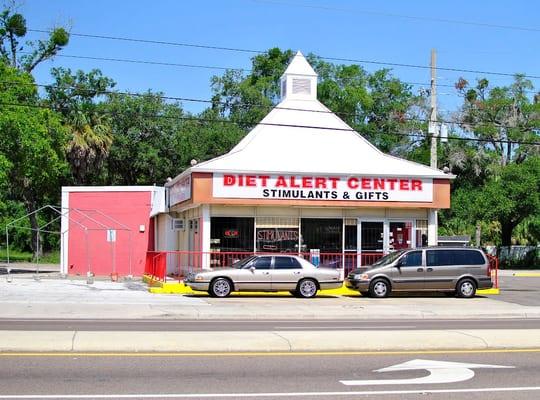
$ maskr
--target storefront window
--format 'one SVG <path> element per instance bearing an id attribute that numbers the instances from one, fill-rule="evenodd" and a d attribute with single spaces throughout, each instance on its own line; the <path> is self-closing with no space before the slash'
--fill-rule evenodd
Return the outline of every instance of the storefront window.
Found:
<path id="1" fill-rule="evenodd" d="M 319 249 L 321 253 L 342 253 L 342 243 L 343 221 L 342 219 L 331 219 L 316 218 L 312 219 L 301 219 L 301 230 L 303 242 L 306 246 L 306 251 L 313 249 Z"/>
<path id="2" fill-rule="evenodd" d="M 361 251 L 369 253 L 376 252 L 383 252 L 384 246 L 384 222 L 361 221 Z"/>
<path id="3" fill-rule="evenodd" d="M 299 219 L 294 217 L 257 217 L 255 222 L 256 224 L 256 233 L 255 237 L 256 243 L 257 252 L 264 252 L 297 253 L 299 244 Z"/>
<path id="4" fill-rule="evenodd" d="M 254 218 L 238 217 L 211 217 L 211 251 L 230 252 L 253 252 Z"/>

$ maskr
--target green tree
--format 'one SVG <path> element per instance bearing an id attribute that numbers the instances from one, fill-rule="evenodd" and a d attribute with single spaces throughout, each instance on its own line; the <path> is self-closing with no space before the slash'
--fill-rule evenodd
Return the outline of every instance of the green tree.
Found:
<path id="1" fill-rule="evenodd" d="M 537 213 L 540 208 L 540 156 L 532 156 L 520 164 L 513 164 L 505 166 L 499 175 L 490 179 L 477 197 L 475 207 L 475 213 L 479 219 L 497 221 L 501 228 L 501 242 L 504 247 L 512 244 L 512 235 L 514 228 L 526 219 Z"/>
<path id="2" fill-rule="evenodd" d="M 462 186 L 453 193 L 451 214 L 452 218 L 445 223 L 446 227 L 450 227 L 459 221 L 465 229 L 474 229 L 475 221 L 482 221 L 484 228 L 491 227 L 491 240 L 497 244 L 508 246 L 512 244 L 512 235 L 516 227 L 527 222 L 534 224 L 540 208 L 540 156 L 530 156 L 523 162 L 519 164 L 514 163 L 500 168 L 499 173 L 489 178 L 483 186 Z M 522 231 L 518 233 L 522 236 L 527 234 Z M 530 229 L 535 229 L 533 224 Z"/>
<path id="3" fill-rule="evenodd" d="M 536 96 L 533 100 L 527 94 L 533 87 L 531 81 L 518 74 L 515 78 L 514 83 L 509 86 L 490 88 L 488 79 L 480 79 L 475 87 L 471 88 L 467 80 L 461 79 L 456 83 L 456 87 L 463 96 L 464 100 L 459 121 L 466 132 L 483 141 L 478 143 L 477 148 L 483 150 L 488 160 L 493 164 L 504 166 L 514 162 L 519 163 L 525 160 L 529 155 L 539 154 L 539 146 L 523 145 L 518 142 L 537 142 L 540 137 L 539 133 L 540 119 L 540 104 Z"/>
<path id="4" fill-rule="evenodd" d="M 3 159 L 3 169 L 9 180 L 6 196 L 11 199 L 22 201 L 28 213 L 34 212 L 50 198 L 57 198 L 60 179 L 65 175 L 66 167 L 64 152 L 66 136 L 58 114 L 42 106 L 38 97 L 37 90 L 32 78 L 28 73 L 20 71 L 0 62 L 0 159 Z M 37 214 L 31 214 L 29 225 L 33 228 L 31 246 L 36 255 L 40 253 L 40 248 L 35 247 L 38 224 Z"/>
<path id="5" fill-rule="evenodd" d="M 453 185 L 452 200 L 452 210 L 446 210 L 441 213 L 441 225 L 445 230 L 456 224 L 469 226 L 469 230 L 454 233 L 473 233 L 477 225 L 483 228 L 482 238 L 507 245 L 511 242 L 511 234 L 519 223 L 513 220 L 481 211 L 484 194 L 492 192 L 495 182 L 503 181 L 501 175 L 507 167 L 522 163 L 531 157 L 537 157 L 540 147 L 518 142 L 538 142 L 540 138 L 539 134 L 540 120 L 540 105 L 537 98 L 526 95 L 533 88 L 531 82 L 517 75 L 513 84 L 505 87 L 491 87 L 486 79 L 479 79 L 475 87 L 471 87 L 466 80 L 460 79 L 455 86 L 463 96 L 463 105 L 457 122 L 463 127 L 463 133 L 472 138 L 481 139 L 477 142 L 468 142 L 458 141 L 449 143 L 441 154 L 445 162 L 458 177 Z M 522 230 L 530 226 L 533 230 L 534 224 L 521 225 L 519 237 L 529 237 L 528 233 Z M 530 215 L 519 215 L 518 221 L 526 221 L 535 215 L 532 211 Z M 497 196 L 502 204 L 507 204 L 504 199 Z M 473 197 L 482 200 L 472 201 Z M 493 209 L 500 210 L 499 206 Z"/>
<path id="6" fill-rule="evenodd" d="M 105 111 L 113 115 L 112 130 L 114 139 L 107 162 L 106 174 L 103 178 L 107 184 L 162 184 L 169 177 L 173 177 L 189 166 L 192 159 L 203 161 L 220 155 L 226 152 L 240 140 L 244 132 L 235 125 L 222 120 L 213 110 L 208 110 L 197 116 L 185 113 L 179 103 L 166 103 L 161 94 L 149 92 L 142 96 L 132 96 L 124 94 L 113 94 L 104 106 Z"/>
<path id="7" fill-rule="evenodd" d="M 90 184 L 94 183 L 105 160 L 109 153 L 113 140 L 111 125 L 112 116 L 105 113 L 103 105 L 98 103 L 115 85 L 114 81 L 102 75 L 101 71 L 93 70 L 87 73 L 80 70 L 73 74 L 70 69 L 58 68 L 52 68 L 51 73 L 55 81 L 54 85 L 47 86 L 48 102 L 55 110 L 62 114 L 64 122 L 70 133 L 70 139 L 66 149 L 66 153 L 71 169 L 73 181 L 76 185 Z"/>
<path id="8" fill-rule="evenodd" d="M 20 42 L 27 33 L 26 19 L 20 14 L 15 11 L 13 6 L 7 6 L 0 13 L 0 59 L 5 63 L 13 67 L 30 73 L 39 63 L 52 58 L 69 42 L 69 34 L 63 27 L 57 27 L 53 29 L 45 40 L 40 40 L 32 42 L 26 42 L 26 46 L 30 48 L 29 54 L 23 53 L 24 49 Z"/>

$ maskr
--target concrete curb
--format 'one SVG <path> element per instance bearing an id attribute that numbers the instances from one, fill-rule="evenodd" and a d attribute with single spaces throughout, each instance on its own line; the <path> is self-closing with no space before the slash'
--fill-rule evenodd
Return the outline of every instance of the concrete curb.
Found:
<path id="1" fill-rule="evenodd" d="M 513 330 L 429 330 L 407 331 L 364 331 L 360 332 L 351 330 L 337 331 L 274 331 L 252 332 L 126 332 L 50 331 L 37 332 L 19 331 L 0 331 L 0 352 L 9 353 L 20 352 L 203 352 L 330 352 L 395 351 L 479 350 L 510 349 L 525 349 L 540 348 L 540 329 L 520 330 Z"/>
<path id="2" fill-rule="evenodd" d="M 151 276 L 145 275 L 142 280 L 149 285 L 149 292 L 156 294 L 204 294 L 204 292 L 194 291 L 182 282 L 166 282 L 155 280 Z M 338 296 L 361 297 L 360 293 L 343 286 L 337 289 L 322 290 L 318 292 L 318 296 L 324 295 L 333 296 Z M 292 296 L 289 292 L 286 291 L 282 292 L 235 292 L 233 296 L 258 296 Z M 491 289 L 481 289 L 476 292 L 480 295 L 496 295 L 500 294 L 500 288 L 493 288 Z"/>
<path id="3" fill-rule="evenodd" d="M 540 277 L 540 272 L 517 272 L 512 274 L 514 275 L 512 276 L 519 277 Z"/>

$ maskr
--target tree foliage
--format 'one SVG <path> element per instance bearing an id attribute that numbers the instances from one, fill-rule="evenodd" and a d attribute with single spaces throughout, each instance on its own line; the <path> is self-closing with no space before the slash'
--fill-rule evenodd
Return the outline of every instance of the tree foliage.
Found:
<path id="1" fill-rule="evenodd" d="M 49 109 L 42 107 L 36 89 L 31 76 L 0 62 L 0 160 L 4 160 L 0 166 L 9 180 L 9 186 L 6 194 L 9 199 L 22 201 L 28 213 L 32 213 L 51 198 L 58 198 L 58 190 L 61 179 L 66 174 L 66 165 L 64 155 L 64 149 L 66 137 L 59 115 Z M 31 228 L 37 229 L 38 225 L 36 214 L 30 217 Z M 37 242 L 33 239 L 32 246 Z M 33 248 L 36 253 L 39 249 Z"/>
<path id="2" fill-rule="evenodd" d="M 70 134 L 70 138 L 66 148 L 66 153 L 71 169 L 73 181 L 76 185 L 90 184 L 93 177 L 97 177 L 104 162 L 108 155 L 113 139 L 111 125 L 112 117 L 104 112 L 104 107 L 96 102 L 113 88 L 115 84 L 111 79 L 104 77 L 100 70 L 93 70 L 87 73 L 80 70 L 73 74 L 70 69 L 58 68 L 52 68 L 51 73 L 55 81 L 54 85 L 47 86 L 48 104 L 62 115 L 64 123 Z"/>
<path id="3" fill-rule="evenodd" d="M 0 59 L 5 63 L 13 67 L 30 73 L 39 63 L 52 58 L 64 47 L 69 43 L 69 34 L 65 28 L 61 27 L 57 27 L 51 30 L 46 39 L 26 42 L 26 46 L 30 47 L 27 51 L 20 41 L 26 36 L 27 32 L 26 18 L 22 15 L 14 11 L 14 7 L 6 7 L 0 14 Z"/>

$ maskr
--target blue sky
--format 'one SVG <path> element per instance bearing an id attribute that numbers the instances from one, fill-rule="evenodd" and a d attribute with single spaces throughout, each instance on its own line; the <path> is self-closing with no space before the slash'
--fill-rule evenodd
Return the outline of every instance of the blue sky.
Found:
<path id="1" fill-rule="evenodd" d="M 438 66 L 478 70 L 540 75 L 539 27 L 540 1 L 439 1 L 265 0 L 191 1 L 157 0 L 152 2 L 137 0 L 124 1 L 118 0 L 25 0 L 20 7 L 30 29 L 48 29 L 56 25 L 71 26 L 71 32 L 260 50 L 276 46 L 329 57 L 371 60 L 412 64 L 429 65 L 431 47 L 438 51 Z M 35 72 L 37 83 L 51 83 L 49 69 L 55 65 L 88 71 L 97 67 L 117 82 L 116 89 L 140 92 L 150 89 L 163 92 L 170 96 L 210 99 L 210 76 L 223 74 L 221 70 L 121 63 L 58 57 L 39 66 Z M 238 52 L 72 37 L 70 43 L 62 53 L 66 55 L 119 58 L 249 69 L 251 53 Z M 429 70 L 393 67 L 393 74 L 404 81 L 429 83 Z M 452 88 L 441 87 L 439 101 L 443 111 L 452 112 L 460 103 Z M 461 75 L 473 82 L 479 75 L 439 70 L 438 79 L 440 84 L 453 84 Z M 432 19 L 444 19 L 527 28 L 531 30 L 501 28 L 437 21 Z M 486 76 L 493 83 L 501 86 L 512 81 L 511 77 Z M 184 109 L 195 112 L 201 111 L 201 104 L 184 102 Z M 381 67 L 365 64 L 367 70 L 372 71 Z M 540 89 L 540 79 L 534 79 L 535 86 Z M 36 39 L 40 34 L 30 33 L 29 38 Z"/>

